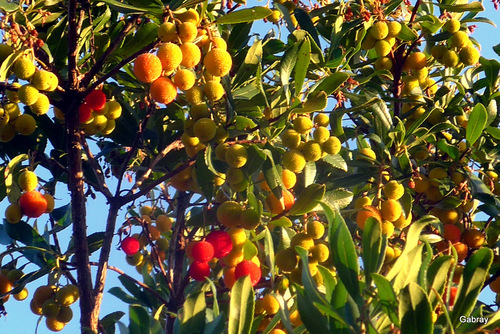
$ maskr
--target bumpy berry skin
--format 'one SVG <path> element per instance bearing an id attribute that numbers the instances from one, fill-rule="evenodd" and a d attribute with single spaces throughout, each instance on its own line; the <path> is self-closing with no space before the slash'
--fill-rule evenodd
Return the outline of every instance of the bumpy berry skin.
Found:
<path id="1" fill-rule="evenodd" d="M 36 102 L 30 106 L 31 111 L 38 116 L 40 116 L 46 114 L 49 110 L 50 106 L 50 102 L 47 96 L 43 94 L 39 94 Z"/>
<path id="2" fill-rule="evenodd" d="M 201 60 L 201 52 L 199 48 L 196 44 L 192 43 L 185 43 L 180 46 L 180 49 L 182 53 L 182 58 L 181 65 L 187 68 L 193 68 L 197 65 L 198 65 Z"/>
<path id="3" fill-rule="evenodd" d="M 191 22 L 185 22 L 180 25 L 178 29 L 178 33 L 179 37 L 183 43 L 191 42 L 196 38 L 197 34 L 197 29 L 196 25 Z"/>
<path id="4" fill-rule="evenodd" d="M 226 51 L 218 48 L 214 48 L 207 53 L 204 59 L 204 65 L 208 72 L 213 75 L 220 77 L 224 76 L 228 74 L 232 66 L 232 60 L 230 54 Z"/>
<path id="5" fill-rule="evenodd" d="M 79 106 L 79 123 L 86 123 L 90 118 L 92 114 L 92 111 L 90 107 L 86 104 L 83 104 Z"/>
<path id="6" fill-rule="evenodd" d="M 190 265 L 189 272 L 190 276 L 195 280 L 200 282 L 204 281 L 206 277 L 210 276 L 210 267 L 208 263 L 209 262 L 203 262 L 195 261 Z"/>
<path id="7" fill-rule="evenodd" d="M 474 65 L 479 62 L 480 54 L 478 50 L 475 47 L 471 46 L 466 46 L 459 52 L 459 56 L 460 60 L 465 66 L 469 66 Z"/>
<path id="8" fill-rule="evenodd" d="M 18 117 L 15 121 L 15 131 L 16 131 L 22 135 L 28 136 L 32 134 L 35 131 L 36 127 L 36 121 L 31 115 L 27 114 L 23 114 Z M 8 127 L 4 127 L 4 129 L 6 128 Z"/>
<path id="9" fill-rule="evenodd" d="M 164 43 L 158 48 L 157 55 L 161 62 L 163 69 L 167 72 L 171 72 L 177 68 L 182 62 L 183 56 L 181 49 L 178 45 L 171 43 Z"/>
<path id="10" fill-rule="evenodd" d="M 154 81 L 160 77 L 162 70 L 162 66 L 161 62 L 159 58 L 153 54 L 147 53 L 138 56 L 135 61 L 133 69 L 135 75 L 138 80 L 144 83 L 150 83 Z"/>
<path id="11" fill-rule="evenodd" d="M 251 282 L 252 286 L 255 286 L 260 280 L 262 274 L 261 269 L 258 265 L 251 261 L 247 260 L 241 262 L 236 266 L 235 273 L 235 279 L 237 280 L 242 277 L 245 276 L 249 275 L 250 277 Z"/>
<path id="12" fill-rule="evenodd" d="M 18 223 L 21 219 L 23 214 L 21 208 L 16 204 L 10 204 L 6 209 L 5 214 L 5 218 L 9 223 L 14 224 Z"/>
<path id="13" fill-rule="evenodd" d="M 226 201 L 219 206 L 217 210 L 217 220 L 223 225 L 227 227 L 233 227 L 238 225 L 240 220 L 241 215 L 243 210 L 240 204 L 236 202 L 232 201 Z"/>
<path id="14" fill-rule="evenodd" d="M 384 191 L 384 195 L 389 199 L 399 200 L 403 195 L 404 193 L 404 187 L 400 183 L 395 180 L 390 180 L 385 186 L 383 190 Z"/>
<path id="15" fill-rule="evenodd" d="M 18 184 L 23 191 L 30 191 L 35 190 L 38 184 L 38 179 L 37 175 L 33 172 L 28 170 L 25 170 L 19 175 L 18 180 Z"/>
<path id="16" fill-rule="evenodd" d="M 298 133 L 302 134 L 306 134 L 313 128 L 313 124 L 310 118 L 305 116 L 301 116 L 296 118 L 293 122 L 294 128 Z"/>
<path id="17" fill-rule="evenodd" d="M 376 22 L 371 28 L 369 32 L 371 36 L 377 40 L 381 40 L 387 37 L 388 36 L 389 30 L 387 23 L 382 21 L 378 21 L 380 22 Z"/>
<path id="18" fill-rule="evenodd" d="M 35 74 L 36 68 L 32 61 L 29 59 L 24 57 L 19 59 L 14 63 L 13 70 L 14 74 L 19 78 L 24 80 L 28 80 L 29 79 Z"/>
<path id="19" fill-rule="evenodd" d="M 204 89 L 204 93 L 208 100 L 212 101 L 216 101 L 220 100 L 223 96 L 225 92 L 223 87 L 221 83 L 216 81 L 209 81 L 205 84 Z"/>
<path id="20" fill-rule="evenodd" d="M 283 249 L 285 250 L 280 250 L 276 255 L 275 262 L 277 267 L 284 272 L 290 272 L 297 266 L 298 262 L 296 252 L 291 249 Z"/>
<path id="21" fill-rule="evenodd" d="M 28 106 L 30 106 L 36 102 L 38 98 L 39 94 L 38 88 L 37 90 L 35 86 L 28 84 L 20 87 L 17 93 L 20 101 L 21 102 Z"/>
<path id="22" fill-rule="evenodd" d="M 224 231 L 213 231 L 207 235 L 206 240 L 207 242 L 211 243 L 214 249 L 214 257 L 219 259 L 225 256 L 231 252 L 233 246 L 230 235 Z"/>
<path id="23" fill-rule="evenodd" d="M 173 82 L 169 78 L 165 77 L 160 77 L 154 81 L 151 85 L 150 89 L 150 93 L 153 100 L 159 103 L 168 104 L 172 102 L 177 96 L 177 88 Z"/>
<path id="24" fill-rule="evenodd" d="M 243 167 L 246 163 L 248 159 L 248 154 L 246 149 L 243 145 L 239 144 L 235 144 L 227 148 L 225 154 L 225 159 L 226 161 L 229 165 L 230 166 L 234 168 L 239 168 Z"/>
<path id="25" fill-rule="evenodd" d="M 173 78 L 173 81 L 178 88 L 184 91 L 189 89 L 193 87 L 195 83 L 196 79 L 196 78 L 192 71 L 191 71 L 187 69 L 181 69 L 176 72 L 176 73 Z"/>
<path id="26" fill-rule="evenodd" d="M 25 193 L 21 196 L 19 200 L 19 204 L 24 215 L 31 218 L 36 218 L 42 215 L 46 211 L 47 207 L 47 202 L 44 196 L 40 192 L 36 191 L 30 191 Z"/>
<path id="27" fill-rule="evenodd" d="M 207 142 L 211 140 L 215 137 L 217 129 L 217 126 L 213 120 L 209 118 L 201 118 L 195 122 L 193 130 L 194 131 L 194 135 L 199 138 L 201 142 Z"/>
<path id="28" fill-rule="evenodd" d="M 122 250 L 124 251 L 126 255 L 131 256 L 135 254 L 139 251 L 140 247 L 140 245 L 139 240 L 133 237 L 127 237 L 122 240 L 121 245 Z"/>
<path id="29" fill-rule="evenodd" d="M 191 255 L 195 261 L 203 262 L 207 262 L 211 260 L 214 256 L 214 248 L 212 244 L 206 241 L 198 241 L 200 242 L 196 242 L 193 246 L 191 250 Z"/>
<path id="30" fill-rule="evenodd" d="M 106 99 L 106 95 L 100 90 L 95 90 L 91 92 L 85 97 L 85 101 L 90 108 L 94 110 L 100 110 L 105 107 Z"/>
<path id="31" fill-rule="evenodd" d="M 163 42 L 170 42 L 175 41 L 175 40 L 177 36 L 176 27 L 174 23 L 170 22 L 163 22 L 158 29 L 158 36 L 162 41 Z"/>
<path id="32" fill-rule="evenodd" d="M 301 172 L 304 168 L 306 164 L 306 160 L 302 152 L 298 150 L 294 149 L 294 150 L 287 151 L 283 156 L 282 161 L 283 166 L 288 169 L 295 173 L 297 173 Z"/>

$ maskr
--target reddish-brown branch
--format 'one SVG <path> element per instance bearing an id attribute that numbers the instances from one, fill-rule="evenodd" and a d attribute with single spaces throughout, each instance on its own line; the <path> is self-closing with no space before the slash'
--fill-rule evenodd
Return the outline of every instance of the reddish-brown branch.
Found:
<path id="1" fill-rule="evenodd" d="M 104 291 L 109 258 L 118 213 L 121 206 L 115 201 L 111 199 L 106 225 L 105 233 L 99 259 L 94 289 L 87 290 L 87 294 L 92 296 L 94 300 L 94 306 L 92 312 L 92 320 L 97 323 L 99 319 L 99 314 Z M 93 291 L 92 295 L 90 291 Z"/>

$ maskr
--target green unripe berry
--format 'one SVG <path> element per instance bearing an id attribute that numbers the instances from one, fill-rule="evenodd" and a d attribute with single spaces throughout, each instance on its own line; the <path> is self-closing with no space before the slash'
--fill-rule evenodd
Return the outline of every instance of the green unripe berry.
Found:
<path id="1" fill-rule="evenodd" d="M 26 80 L 30 79 L 35 73 L 36 69 L 35 64 L 34 66 L 33 61 L 25 57 L 19 59 L 15 62 L 13 67 L 13 71 L 16 76 L 21 79 Z"/>
<path id="2" fill-rule="evenodd" d="M 447 67 L 454 67 L 458 65 L 459 61 L 459 57 L 456 52 L 452 50 L 447 50 L 449 51 L 446 51 L 442 58 L 442 63 Z"/>
<path id="3" fill-rule="evenodd" d="M 380 40 L 375 43 L 375 50 L 378 56 L 382 57 L 386 56 L 391 52 L 392 48 L 391 44 L 385 40 Z"/>
<path id="4" fill-rule="evenodd" d="M 39 94 L 36 102 L 30 106 L 30 108 L 34 114 L 39 115 L 37 116 L 43 115 L 47 113 L 50 107 L 50 103 L 48 98 L 47 96 L 43 94 Z"/>
<path id="5" fill-rule="evenodd" d="M 294 149 L 284 153 L 282 160 L 282 163 L 284 167 L 290 170 L 295 173 L 297 173 L 301 172 L 304 168 L 306 164 L 306 160 L 302 152 L 295 149 Z"/>
<path id="6" fill-rule="evenodd" d="M 479 62 L 480 54 L 478 50 L 474 47 L 471 45 L 465 47 L 460 51 L 459 56 L 461 62 L 466 66 L 474 65 L 475 64 Z"/>
<path id="7" fill-rule="evenodd" d="M 209 118 L 201 118 L 195 122 L 193 130 L 194 131 L 194 135 L 199 138 L 202 142 L 207 142 L 211 140 L 215 137 L 217 129 L 217 126 L 213 120 Z"/>
<path id="8" fill-rule="evenodd" d="M 469 45 L 470 40 L 468 34 L 462 31 L 457 31 L 452 35 L 451 40 L 452 45 L 458 48 L 462 48 L 467 46 L 468 45 Z"/>
<path id="9" fill-rule="evenodd" d="M 204 89 L 204 93 L 208 100 L 212 101 L 216 101 L 222 98 L 224 94 L 224 89 L 221 83 L 217 81 L 209 81 L 205 84 Z"/>
<path id="10" fill-rule="evenodd" d="M 301 134 L 305 134 L 309 132 L 313 127 L 313 124 L 310 118 L 306 116 L 300 116 L 295 119 L 293 123 L 294 124 L 294 128 L 297 132 Z"/>
<path id="11" fill-rule="evenodd" d="M 235 144 L 227 148 L 225 154 L 225 159 L 229 166 L 236 168 L 240 168 L 244 166 L 246 163 L 248 159 L 248 154 L 246 149 L 243 145 L 239 144 Z"/>
<path id="12" fill-rule="evenodd" d="M 440 62 L 442 62 L 442 58 L 444 55 L 448 50 L 445 45 L 434 45 L 431 50 L 431 54 L 434 58 Z"/>
<path id="13" fill-rule="evenodd" d="M 330 136 L 330 138 L 322 144 L 322 147 L 323 151 L 327 153 L 327 154 L 334 155 L 339 153 L 341 149 L 341 144 L 340 140 L 336 137 L 334 136 Z"/>
<path id="14" fill-rule="evenodd" d="M 387 23 L 388 27 L 388 36 L 391 37 L 397 37 L 399 34 L 402 28 L 401 23 L 400 23 L 397 21 L 391 21 Z"/>
<path id="15" fill-rule="evenodd" d="M 302 152 L 307 162 L 308 161 L 317 161 L 321 158 L 323 153 L 322 149 L 321 144 L 313 140 L 310 140 L 304 144 L 303 149 L 302 147 Z"/>
<path id="16" fill-rule="evenodd" d="M 314 118 L 314 124 L 318 125 L 319 126 L 324 126 L 324 127 L 328 126 L 330 121 L 329 116 L 328 114 L 324 113 L 318 113 Z"/>
<path id="17" fill-rule="evenodd" d="M 287 129 L 282 133 L 281 137 L 283 145 L 288 148 L 293 149 L 297 148 L 300 144 L 301 140 L 300 134 L 296 131 L 292 129 Z"/>
<path id="18" fill-rule="evenodd" d="M 20 102 L 28 106 L 30 106 L 35 103 L 38 99 L 39 93 L 38 89 L 34 86 L 30 84 L 28 84 L 20 87 L 18 91 L 18 95 Z"/>
<path id="19" fill-rule="evenodd" d="M 323 126 L 319 126 L 314 130 L 313 135 L 314 140 L 321 144 L 328 140 L 328 139 L 330 136 L 330 132 L 327 128 Z"/>
<path id="20" fill-rule="evenodd" d="M 460 30 L 460 26 L 461 24 L 459 20 L 455 19 L 451 19 L 447 21 L 446 22 L 443 27 L 443 30 L 452 34 Z"/>

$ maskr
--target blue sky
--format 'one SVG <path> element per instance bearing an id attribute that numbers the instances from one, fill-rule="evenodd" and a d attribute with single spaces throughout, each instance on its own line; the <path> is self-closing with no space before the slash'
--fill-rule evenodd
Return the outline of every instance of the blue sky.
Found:
<path id="1" fill-rule="evenodd" d="M 12 299 L 6 305 L 8 316 L 0 318 L 1 333 L 34 333 L 38 318 L 29 310 L 29 301 L 19 302 Z M 482 45 L 482 55 L 488 58 L 500 58 L 492 51 L 492 46 L 500 42 L 500 28 L 481 23 L 480 22 L 473 35 Z M 99 196 L 88 203 L 89 213 L 88 221 L 89 233 L 100 231 L 104 229 L 107 210 L 104 198 Z M 127 312 L 127 305 L 108 293 L 104 298 L 101 316 L 119 310 Z M 111 256 L 110 264 L 119 267 L 138 279 L 139 277 L 134 268 L 126 264 L 123 253 L 114 247 Z M 479 15 L 491 18 L 499 27 L 500 23 L 500 12 L 494 10 L 491 1 L 486 1 L 485 6 L 487 10 Z M 69 203 L 68 191 L 62 186 L 57 189 L 56 196 L 56 208 Z M 60 333 L 79 333 L 78 308 L 74 306 L 75 319 Z M 262 37 L 276 25 L 260 23 L 255 26 L 257 32 Z M 117 279 L 117 274 L 109 271 L 106 290 L 114 286 L 122 286 Z M 493 302 L 494 294 L 487 288 L 481 296 L 482 300 L 488 303 Z M 60 240 L 65 240 L 62 244 L 64 249 L 71 234 L 71 229 L 69 228 L 61 234 Z M 32 294 L 38 284 L 46 284 L 45 278 L 27 286 Z M 42 321 L 37 332 L 41 334 L 51 333 Z M 3 213 L 7 205 L 5 200 L 0 205 L 0 213 Z M 249 5 L 265 5 L 265 2 L 249 1 Z M 46 223 L 46 219 L 43 215 L 39 222 L 39 227 Z M 123 221 L 124 210 L 122 210 L 118 225 Z M 127 322 L 127 315 L 122 319 Z M 4 250 L 4 246 L 0 246 L 0 250 Z"/>

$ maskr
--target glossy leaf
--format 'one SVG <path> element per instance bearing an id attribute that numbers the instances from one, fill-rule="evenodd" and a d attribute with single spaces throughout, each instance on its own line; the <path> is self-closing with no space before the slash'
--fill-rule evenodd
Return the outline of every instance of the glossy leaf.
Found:
<path id="1" fill-rule="evenodd" d="M 253 317 L 254 317 L 255 297 L 253 288 L 249 276 L 244 276 L 237 280 L 231 290 L 231 295 L 228 325 L 228 334 L 245 334 L 249 332 L 252 327 Z"/>
<path id="2" fill-rule="evenodd" d="M 473 145 L 481 135 L 487 123 L 488 117 L 487 111 L 485 107 L 479 102 L 473 109 L 469 117 L 469 120 L 467 124 L 466 131 L 466 139 L 469 145 Z"/>
<path id="3" fill-rule="evenodd" d="M 362 256 L 366 283 L 368 286 L 371 282 L 371 274 L 380 272 L 385 256 L 385 252 L 387 245 L 387 237 L 383 236 L 381 223 L 376 219 L 372 217 L 369 217 L 366 222 L 363 232 L 362 244 L 363 248 Z"/>
<path id="4" fill-rule="evenodd" d="M 399 312 L 402 332 L 410 334 L 429 334 L 433 333 L 432 311 L 429 301 L 425 292 L 418 284 L 412 282 L 402 290 L 399 306 Z"/>
<path id="5" fill-rule="evenodd" d="M 190 333 L 203 333 L 205 325 L 205 317 L 206 309 L 205 294 L 202 290 L 191 295 L 189 295 L 183 305 L 180 328 L 179 334 Z"/>
<path id="6" fill-rule="evenodd" d="M 270 15 L 273 12 L 268 8 L 256 6 L 257 7 L 248 8 L 232 12 L 217 19 L 214 23 L 221 24 L 233 24 L 249 22 L 262 19 Z"/>

